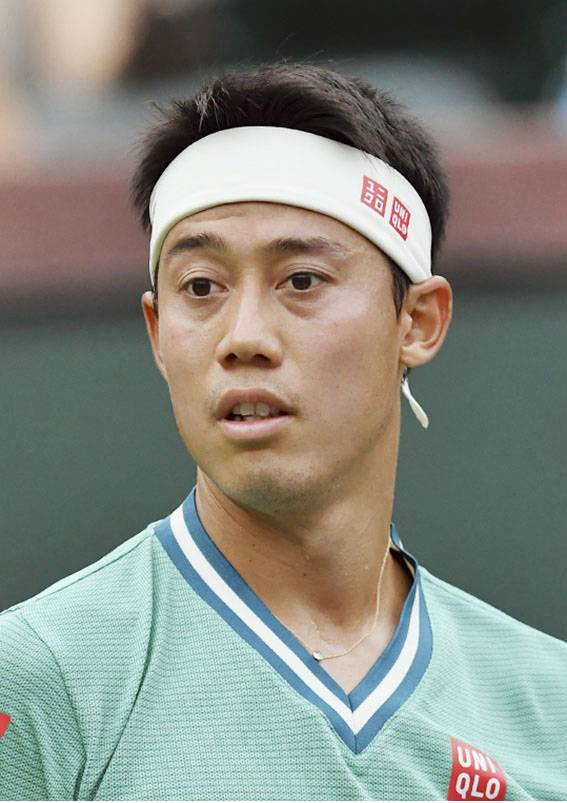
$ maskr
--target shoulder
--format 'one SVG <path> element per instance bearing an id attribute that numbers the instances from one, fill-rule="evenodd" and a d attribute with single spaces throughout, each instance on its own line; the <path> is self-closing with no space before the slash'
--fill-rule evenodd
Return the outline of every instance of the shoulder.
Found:
<path id="1" fill-rule="evenodd" d="M 422 567 L 419 567 L 427 593 L 438 601 L 442 601 L 461 617 L 461 624 L 466 626 L 469 621 L 475 625 L 480 622 L 508 633 L 512 636 L 520 636 L 529 640 L 547 643 L 556 647 L 562 652 L 567 650 L 567 643 L 516 619 L 512 616 L 468 592 L 441 579 Z"/>
<path id="2" fill-rule="evenodd" d="M 153 524 L 128 540 L 96 562 L 54 584 L 35 596 L 0 613 L 0 675 L 11 671 L 14 685 L 16 676 L 28 685 L 40 683 L 46 672 L 60 680 L 72 697 L 75 688 L 87 694 L 90 674 L 96 686 L 104 682 L 106 660 L 134 668 L 137 659 L 142 660 L 151 624 L 154 575 L 154 565 L 161 549 L 154 535 Z"/>
<path id="3" fill-rule="evenodd" d="M 567 643 L 518 620 L 501 610 L 465 591 L 437 577 L 420 567 L 426 600 L 434 631 L 434 635 L 466 653 L 472 663 L 488 662 L 493 666 L 500 664 L 509 673 L 515 674 L 519 670 L 524 678 L 533 675 L 548 678 L 551 683 L 563 678 L 563 686 L 567 688 Z"/>
<path id="4" fill-rule="evenodd" d="M 119 599 L 123 605 L 134 589 L 140 589 L 140 581 L 151 572 L 154 527 L 152 523 L 141 532 L 127 540 L 92 564 L 58 581 L 36 595 L 7 609 L 0 614 L 0 636 L 16 621 L 23 621 L 39 635 L 49 636 L 51 622 L 61 628 L 66 623 L 76 622 L 84 613 L 90 620 L 108 610 Z"/>

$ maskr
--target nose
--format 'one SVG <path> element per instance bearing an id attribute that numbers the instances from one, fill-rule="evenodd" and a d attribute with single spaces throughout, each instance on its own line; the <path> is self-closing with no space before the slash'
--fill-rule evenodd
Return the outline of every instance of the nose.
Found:
<path id="1" fill-rule="evenodd" d="M 236 361 L 247 362 L 266 362 L 276 365 L 281 362 L 282 352 L 282 345 L 277 331 L 278 325 L 276 318 L 277 314 L 271 299 L 258 287 L 249 285 L 233 292 L 233 297 L 227 301 L 221 315 L 224 334 L 217 347 L 217 360 L 224 364 Z"/>

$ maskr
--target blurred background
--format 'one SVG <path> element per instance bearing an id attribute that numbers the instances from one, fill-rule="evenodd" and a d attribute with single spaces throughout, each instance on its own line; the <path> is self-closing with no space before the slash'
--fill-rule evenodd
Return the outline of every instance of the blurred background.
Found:
<path id="1" fill-rule="evenodd" d="M 567 640 L 566 572 L 567 556 L 567 357 L 567 0 L 476 0 L 391 3 L 375 0 L 80 0 L 0 0 L 0 390 L 2 461 L 0 489 L 0 609 L 27 598 L 58 579 L 94 561 L 149 523 L 167 515 L 191 490 L 196 471 L 177 434 L 166 388 L 153 363 L 140 309 L 140 294 L 148 287 L 146 242 L 129 206 L 128 185 L 140 136 L 153 120 L 152 102 L 190 95 L 222 66 L 248 66 L 284 56 L 360 75 L 404 101 L 436 137 L 452 183 L 453 205 L 446 247 L 437 270 L 451 281 L 455 294 L 454 320 L 446 343 L 435 361 L 412 374 L 412 390 L 431 418 L 430 429 L 423 432 L 404 402 L 394 519 L 406 546 L 430 571 L 537 628 Z"/>

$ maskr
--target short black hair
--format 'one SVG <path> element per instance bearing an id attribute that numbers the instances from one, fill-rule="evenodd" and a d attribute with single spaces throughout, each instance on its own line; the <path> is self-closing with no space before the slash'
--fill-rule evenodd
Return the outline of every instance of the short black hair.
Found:
<path id="1" fill-rule="evenodd" d="M 392 97 L 357 76 L 346 75 L 324 67 L 284 59 L 251 67 L 227 69 L 211 80 L 189 99 L 173 99 L 166 108 L 153 104 L 161 118 L 144 137 L 140 146 L 141 156 L 131 181 L 131 197 L 145 232 L 150 230 L 149 207 L 150 195 L 158 179 L 172 160 L 191 144 L 210 134 L 233 127 L 259 125 L 292 128 L 326 137 L 367 152 L 390 164 L 408 180 L 420 196 L 427 210 L 432 229 L 432 264 L 437 256 L 444 234 L 448 212 L 448 184 L 439 164 L 435 145 L 417 121 Z M 390 258 L 394 301 L 398 317 L 410 282 L 409 278 Z M 157 269 L 154 291 L 157 297 Z"/>

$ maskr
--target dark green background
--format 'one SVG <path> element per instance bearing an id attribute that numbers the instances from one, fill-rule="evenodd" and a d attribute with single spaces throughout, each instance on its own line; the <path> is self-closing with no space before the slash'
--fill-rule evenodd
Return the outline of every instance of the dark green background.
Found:
<path id="1" fill-rule="evenodd" d="M 567 640 L 565 577 L 567 554 L 565 517 L 567 508 L 566 429 L 567 372 L 565 365 L 567 310 L 564 290 L 481 290 L 456 288 L 454 318 L 446 343 L 435 361 L 412 373 L 411 390 L 430 416 L 430 430 L 423 431 L 404 402 L 394 521 L 407 548 L 433 573 L 493 604 L 526 623 Z M 194 485 L 194 467 L 177 434 L 166 387 L 155 368 L 137 302 L 127 309 L 107 313 L 94 309 L 50 320 L 23 308 L 1 326 L 0 402 L 2 406 L 1 561 L 0 609 L 27 598 L 63 576 L 89 564 L 152 521 L 167 515 Z"/>

